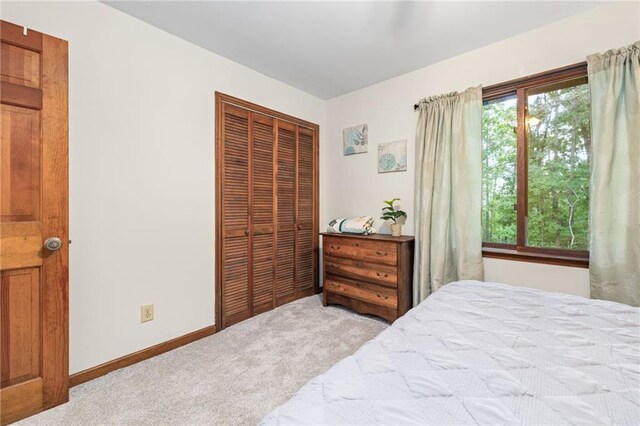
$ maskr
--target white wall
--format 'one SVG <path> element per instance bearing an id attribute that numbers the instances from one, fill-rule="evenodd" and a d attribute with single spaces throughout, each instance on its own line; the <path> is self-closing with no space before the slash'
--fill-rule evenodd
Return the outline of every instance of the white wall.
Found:
<path id="1" fill-rule="evenodd" d="M 71 374 L 214 323 L 214 117 L 213 92 L 221 91 L 321 124 L 321 218 L 325 224 L 330 217 L 379 212 L 381 200 L 394 196 L 402 197 L 406 210 L 413 212 L 413 146 L 415 115 L 411 105 L 421 97 L 461 89 L 481 83 L 486 85 L 584 60 L 586 54 L 624 45 L 640 38 L 638 4 L 607 5 L 563 21 L 326 102 L 197 47 L 102 4 L 93 2 L 2 2 L 2 18 L 70 41 L 70 234 L 73 241 L 70 256 L 70 365 Z M 544 285 L 549 289 L 588 294 L 586 270 L 486 259 L 486 279 L 524 285 Z M 409 146 L 409 172 L 378 176 L 376 169 L 377 143 L 406 138 Z M 364 122 L 370 123 L 370 153 L 358 156 L 342 157 L 341 128 Z M 139 324 L 140 304 L 155 303 L 155 321 Z M 411 220 L 405 232 L 414 232 Z"/>
<path id="2" fill-rule="evenodd" d="M 322 183 L 324 194 L 321 213 L 321 223 L 325 223 L 332 218 L 363 214 L 378 215 L 384 199 L 400 196 L 403 207 L 411 214 L 403 232 L 413 235 L 414 148 L 415 128 L 417 116 L 413 109 L 413 104 L 422 97 L 441 94 L 481 84 L 489 85 L 583 61 L 588 54 L 628 45 L 640 38 L 640 3 L 608 4 L 517 36 L 328 101 L 325 135 L 327 143 L 323 146 Z M 517 284 L 589 296 L 587 269 L 561 267 L 492 259 L 485 259 L 485 280 Z M 408 139 L 408 172 L 377 174 L 377 144 L 399 139 Z M 369 126 L 369 153 L 345 157 L 342 153 L 342 128 L 366 122 Z"/>
<path id="3" fill-rule="evenodd" d="M 70 254 L 70 369 L 73 373 L 213 324 L 214 317 L 214 91 L 221 91 L 319 124 L 324 129 L 324 101 L 204 50 L 102 4 L 93 2 L 3 2 L 1 18 L 68 40 L 70 55 L 70 236 L 73 241 Z M 140 305 L 155 303 L 155 321 L 140 324 Z"/>

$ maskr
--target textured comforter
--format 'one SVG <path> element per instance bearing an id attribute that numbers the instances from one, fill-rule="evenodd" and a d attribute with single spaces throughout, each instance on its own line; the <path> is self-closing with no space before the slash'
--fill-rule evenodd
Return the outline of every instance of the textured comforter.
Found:
<path id="1" fill-rule="evenodd" d="M 383 424 L 388 425 L 425 424 L 577 424 L 640 424 L 640 309 L 620 304 L 493 283 L 463 281 L 446 285 L 357 351 L 305 385 L 290 400 L 267 415 L 262 424 Z"/>

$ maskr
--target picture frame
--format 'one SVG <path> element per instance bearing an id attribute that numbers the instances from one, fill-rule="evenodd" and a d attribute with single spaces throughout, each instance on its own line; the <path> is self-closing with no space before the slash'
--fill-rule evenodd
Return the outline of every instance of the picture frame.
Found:
<path id="1" fill-rule="evenodd" d="M 378 173 L 385 173 L 402 172 L 407 170 L 407 141 L 406 140 L 400 140 L 378 144 Z"/>
<path id="2" fill-rule="evenodd" d="M 368 151 L 368 124 L 363 124 L 343 129 L 343 152 L 345 156 L 369 152 Z"/>

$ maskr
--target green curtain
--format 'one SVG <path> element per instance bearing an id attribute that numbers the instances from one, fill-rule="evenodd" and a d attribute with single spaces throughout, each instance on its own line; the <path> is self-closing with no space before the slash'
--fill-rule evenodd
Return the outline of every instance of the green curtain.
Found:
<path id="1" fill-rule="evenodd" d="M 481 130 L 482 108 L 482 87 L 468 89 L 462 93 L 456 92 L 419 101 L 419 116 L 416 134 L 416 170 L 415 193 L 416 242 L 415 255 L 414 305 L 418 303 L 447 283 L 465 279 L 483 279 L 481 216 L 482 149 Z"/>
<path id="2" fill-rule="evenodd" d="M 640 41 L 627 48 L 591 55 L 587 58 L 592 112 L 592 169 L 590 189 L 590 277 L 591 297 L 640 306 L 640 58 Z"/>

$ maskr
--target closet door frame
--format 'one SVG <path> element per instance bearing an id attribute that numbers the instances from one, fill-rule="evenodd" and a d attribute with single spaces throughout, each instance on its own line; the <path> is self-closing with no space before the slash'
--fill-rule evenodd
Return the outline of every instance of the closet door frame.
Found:
<path id="1" fill-rule="evenodd" d="M 224 178 L 223 137 L 224 108 L 223 104 L 231 105 L 274 118 L 276 120 L 287 122 L 313 130 L 314 135 L 313 148 L 313 174 L 314 178 L 313 195 L 313 293 L 317 295 L 320 291 L 319 284 L 319 180 L 319 125 L 310 122 L 216 91 L 215 98 L 215 171 L 214 179 L 215 197 L 215 323 L 218 330 L 224 329 L 222 306 L 223 262 L 223 206 L 224 200 L 222 191 Z M 277 190 L 274 184 L 274 215 L 277 210 Z M 296 155 L 295 169 L 297 170 L 298 160 Z M 293 259 L 294 265 L 297 264 L 297 251 L 295 260 Z M 274 121 L 274 130 L 278 127 Z M 296 173 L 296 189 L 297 187 L 297 171 Z M 276 161 L 277 156 L 274 156 L 274 164 Z M 276 233 L 274 228 L 274 242 Z M 298 219 L 296 215 L 296 227 Z"/>

